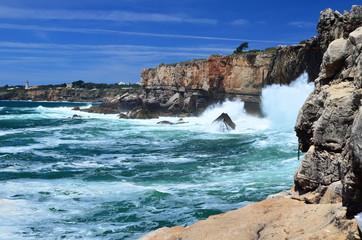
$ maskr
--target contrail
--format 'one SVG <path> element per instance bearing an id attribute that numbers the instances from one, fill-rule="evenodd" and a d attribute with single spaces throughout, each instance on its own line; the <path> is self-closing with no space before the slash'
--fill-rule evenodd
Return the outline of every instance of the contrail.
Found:
<path id="1" fill-rule="evenodd" d="M 73 32 L 89 34 L 117 34 L 126 35 L 145 36 L 149 37 L 170 38 L 195 39 L 213 40 L 226 41 L 249 42 L 264 43 L 274 43 L 295 44 L 299 42 L 277 40 L 258 40 L 252 39 L 230 38 L 221 37 L 203 36 L 173 34 L 150 33 L 146 32 L 134 32 L 114 30 L 101 29 L 83 28 L 73 28 L 51 27 L 46 27 L 31 25 L 4 24 L 0 24 L 0 28 L 5 29 L 31 30 L 42 31 L 65 32 Z"/>

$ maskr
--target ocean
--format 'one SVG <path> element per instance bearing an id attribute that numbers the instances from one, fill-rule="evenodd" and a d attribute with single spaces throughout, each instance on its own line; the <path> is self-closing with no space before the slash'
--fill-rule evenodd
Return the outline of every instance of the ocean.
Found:
<path id="1" fill-rule="evenodd" d="M 188 225 L 212 215 L 239 208 L 249 203 L 262 200 L 271 194 L 288 189 L 292 186 L 294 173 L 298 166 L 297 139 L 293 130 L 298 111 L 313 88 L 313 84 L 307 84 L 307 78 L 305 74 L 289 86 L 272 85 L 263 90 L 262 105 L 265 118 L 254 117 L 244 113 L 242 101 L 230 101 L 210 107 L 199 117 L 183 118 L 184 124 L 176 125 L 160 125 L 156 123 L 162 120 L 174 122 L 180 121 L 175 116 L 148 120 L 132 120 L 118 119 L 117 115 L 106 115 L 81 112 L 72 110 L 76 105 L 82 108 L 89 107 L 92 103 L 0 101 L 0 239 L 136 239 L 150 231 L 165 226 Z M 211 122 L 223 112 L 228 113 L 237 126 L 235 130 L 226 133 L 221 131 Z M 82 118 L 69 118 L 76 114 Z"/>

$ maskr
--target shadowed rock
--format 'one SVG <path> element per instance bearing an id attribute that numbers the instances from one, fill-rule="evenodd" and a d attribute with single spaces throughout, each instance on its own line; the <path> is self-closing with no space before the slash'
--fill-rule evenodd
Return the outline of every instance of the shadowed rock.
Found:
<path id="1" fill-rule="evenodd" d="M 158 118 L 158 114 L 155 112 L 149 109 L 145 108 L 141 106 L 140 107 L 136 107 L 131 110 L 128 114 L 129 119 L 147 119 Z"/>
<path id="2" fill-rule="evenodd" d="M 176 125 L 188 123 L 189 122 L 185 122 L 181 120 L 182 121 L 179 120 L 178 122 L 174 123 L 175 122 L 165 121 L 161 121 L 156 124 L 163 125 Z"/>
<path id="3" fill-rule="evenodd" d="M 213 124 L 219 124 L 219 130 L 223 132 L 228 132 L 226 131 L 234 130 L 236 126 L 236 125 L 231 119 L 228 114 L 224 113 L 223 112 L 220 116 L 213 121 Z"/>
<path id="4" fill-rule="evenodd" d="M 175 123 L 168 121 L 159 121 L 161 122 L 157 122 L 157 124 L 162 125 L 175 125 Z"/>

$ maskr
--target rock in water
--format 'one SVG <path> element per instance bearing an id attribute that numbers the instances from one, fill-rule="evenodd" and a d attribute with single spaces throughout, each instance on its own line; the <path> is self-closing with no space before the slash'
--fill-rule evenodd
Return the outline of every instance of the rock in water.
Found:
<path id="1" fill-rule="evenodd" d="M 218 124 L 219 126 L 219 130 L 223 132 L 227 132 L 235 129 L 236 125 L 231 119 L 228 114 L 224 113 L 223 112 L 220 116 L 213 121 L 213 124 Z"/>
<path id="2" fill-rule="evenodd" d="M 147 119 L 158 118 L 158 114 L 155 112 L 149 109 L 142 106 L 141 106 L 133 108 L 130 112 L 129 110 L 128 115 L 129 119 Z"/>
<path id="3" fill-rule="evenodd" d="M 159 121 L 161 122 L 157 122 L 157 124 L 166 125 L 175 125 L 175 123 L 168 121 Z"/>

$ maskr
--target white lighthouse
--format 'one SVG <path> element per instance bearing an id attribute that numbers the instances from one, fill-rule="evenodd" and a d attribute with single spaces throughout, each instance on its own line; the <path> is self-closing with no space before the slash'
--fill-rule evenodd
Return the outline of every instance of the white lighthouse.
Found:
<path id="1" fill-rule="evenodd" d="M 26 80 L 25 89 L 29 89 L 29 82 L 30 81 Z"/>

